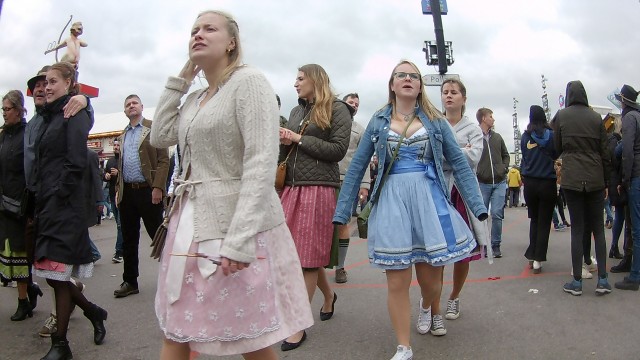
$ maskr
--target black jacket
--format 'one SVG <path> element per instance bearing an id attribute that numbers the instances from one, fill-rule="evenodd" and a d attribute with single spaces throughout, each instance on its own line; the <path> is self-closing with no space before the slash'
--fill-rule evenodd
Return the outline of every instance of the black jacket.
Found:
<path id="1" fill-rule="evenodd" d="M 85 182 L 83 176 L 88 160 L 87 138 L 91 125 L 91 118 L 85 110 L 68 119 L 64 119 L 62 109 L 68 100 L 68 96 L 63 96 L 41 109 L 44 121 L 37 136 L 36 147 L 36 211 L 36 241 L 34 254 L 36 262 L 45 258 L 67 264 L 86 264 L 92 261 L 86 220 Z"/>
<path id="2" fill-rule="evenodd" d="M 279 162 L 284 161 L 290 149 L 295 146 L 287 162 L 287 172 L 284 185 L 293 186 L 314 185 L 340 187 L 340 175 L 338 163 L 345 155 L 349 146 L 352 121 L 353 109 L 344 102 L 336 99 L 334 100 L 330 127 L 324 130 L 310 122 L 305 130 L 301 139 L 301 144 L 287 146 L 281 145 Z M 292 109 L 287 128 L 297 132 L 301 130 L 305 116 L 311 111 L 312 106 L 300 100 L 300 105 Z"/>
<path id="3" fill-rule="evenodd" d="M 99 159 L 98 154 L 94 151 L 89 149 L 87 152 L 87 160 L 88 162 L 84 172 L 83 180 L 85 184 L 85 199 L 87 227 L 91 227 L 97 224 L 97 219 L 96 212 L 98 203 L 103 201 L 102 182 L 102 175 L 99 166 Z"/>
<path id="4" fill-rule="evenodd" d="M 611 158 L 611 173 L 609 183 L 608 194 L 610 199 L 611 205 L 618 206 L 626 205 L 626 190 L 622 186 L 619 194 L 617 187 L 622 184 L 622 160 L 616 156 L 616 149 L 621 142 L 621 135 L 617 133 L 612 133 L 608 138 L 608 147 Z"/>
<path id="5" fill-rule="evenodd" d="M 24 197 L 26 188 L 24 169 L 24 131 L 27 123 L 23 120 L 22 122 L 11 126 L 3 126 L 0 135 L 0 192 L 4 195 L 14 200 L 23 201 L 27 201 Z M 25 251 L 25 243 L 24 239 L 25 231 L 25 217 L 18 218 L 17 216 L 0 211 L 0 251 L 5 251 L 5 239 L 9 239 L 9 245 L 12 251 Z"/>
<path id="6" fill-rule="evenodd" d="M 120 168 L 120 155 L 114 156 L 108 159 L 105 168 L 105 174 L 110 173 L 112 169 L 116 169 L 116 170 Z M 109 190 L 109 194 L 110 198 L 114 198 L 116 191 L 118 182 L 118 178 L 119 174 L 115 176 L 111 175 L 110 181 L 103 177 L 104 181 L 108 182 Z"/>
<path id="7" fill-rule="evenodd" d="M 610 164 L 610 157 L 607 145 L 607 135 L 600 115 L 589 107 L 585 89 L 580 81 L 572 81 L 567 84 L 566 97 L 567 107 L 558 111 L 550 124 L 554 130 L 554 141 L 556 149 L 563 161 L 562 168 L 561 187 L 568 190 L 592 192 L 605 189 L 608 184 L 611 171 Z"/>
<path id="8" fill-rule="evenodd" d="M 622 124 L 622 132 L 623 150 L 622 163 L 623 183 L 627 186 L 629 185 L 631 178 L 640 177 L 640 112 L 630 107 L 626 107 L 623 111 Z"/>
<path id="9" fill-rule="evenodd" d="M 486 140 L 486 135 L 483 139 L 483 150 L 477 169 L 477 177 L 479 183 L 492 184 L 496 184 L 505 180 L 509 169 L 510 157 L 509 153 L 503 139 L 500 134 L 499 134 L 490 129 L 489 136 L 489 141 Z"/>

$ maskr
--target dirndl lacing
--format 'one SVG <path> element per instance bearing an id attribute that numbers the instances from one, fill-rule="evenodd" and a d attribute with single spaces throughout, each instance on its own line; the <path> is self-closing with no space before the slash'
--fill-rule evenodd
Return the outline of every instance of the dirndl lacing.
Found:
<path id="1" fill-rule="evenodd" d="M 193 181 L 176 179 L 175 182 L 176 186 L 174 190 L 174 204 L 170 211 L 169 216 L 172 221 L 178 221 L 175 237 L 171 253 L 176 253 L 183 254 L 188 252 L 192 245 L 194 233 L 194 202 L 190 200 L 195 198 L 196 192 L 196 185 L 202 183 L 202 181 Z M 166 286 L 166 295 L 169 303 L 172 304 L 176 302 L 180 296 L 186 264 L 189 258 L 182 256 L 172 256 L 170 257 L 167 271 Z M 215 257 L 219 255 L 222 239 L 208 239 L 198 242 L 197 252 L 206 254 L 211 257 Z M 200 272 L 203 278 L 207 278 L 215 273 L 217 266 L 207 259 L 203 258 L 195 258 Z"/>

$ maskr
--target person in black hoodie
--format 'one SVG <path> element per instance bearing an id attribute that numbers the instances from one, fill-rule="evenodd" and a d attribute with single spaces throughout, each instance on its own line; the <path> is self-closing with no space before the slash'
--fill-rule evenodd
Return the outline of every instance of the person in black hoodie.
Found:
<path id="1" fill-rule="evenodd" d="M 530 220 L 529 239 L 530 243 L 525 253 L 525 257 L 529 260 L 530 266 L 536 274 L 541 272 L 541 262 L 546 261 L 551 220 L 556 202 L 556 173 L 554 169 L 554 161 L 558 158 L 553 141 L 554 134 L 548 124 L 544 110 L 540 106 L 534 105 L 530 107 L 530 122 L 521 139 L 521 150 L 522 154 L 521 171 L 525 185 L 524 194 Z"/>
<path id="2" fill-rule="evenodd" d="M 88 162 L 86 141 L 91 125 L 91 119 L 87 112 L 83 111 L 65 120 L 63 109 L 75 88 L 75 70 L 71 64 L 62 62 L 52 65 L 46 74 L 47 85 L 45 90 L 47 102 L 39 111 L 43 117 L 43 123 L 36 134 L 35 153 L 36 182 L 35 205 L 35 218 L 37 222 L 35 237 L 34 264 L 34 274 L 46 279 L 48 284 L 54 289 L 57 318 L 57 331 L 51 335 L 52 345 L 44 360 L 73 358 L 66 336 L 70 314 L 74 306 L 79 306 L 94 327 L 94 342 L 99 345 L 103 342 L 106 332 L 103 321 L 107 318 L 107 311 L 88 301 L 79 288 L 71 283 L 71 277 L 90 277 L 93 270 L 92 257 L 86 220 L 85 188 L 86 184 L 83 180 L 83 174 Z"/>
<path id="3" fill-rule="evenodd" d="M 567 84 L 566 95 L 567 107 L 558 111 L 551 122 L 554 133 L 554 145 L 563 160 L 561 186 L 564 192 L 572 222 L 571 233 L 571 245 L 573 280 L 562 287 L 564 291 L 576 296 L 582 295 L 582 259 L 584 255 L 583 243 L 592 232 L 594 237 L 598 272 L 598 282 L 595 290 L 597 294 L 606 294 L 611 292 L 611 287 L 608 282 L 606 268 L 606 248 L 603 213 L 610 173 L 610 158 L 607 146 L 607 135 L 600 115 L 589 107 L 586 91 L 581 81 L 572 81 Z"/>

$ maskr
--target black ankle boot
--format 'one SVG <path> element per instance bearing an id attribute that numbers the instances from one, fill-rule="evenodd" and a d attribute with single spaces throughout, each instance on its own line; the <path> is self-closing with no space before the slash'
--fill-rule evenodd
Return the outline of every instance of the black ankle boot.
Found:
<path id="1" fill-rule="evenodd" d="M 620 252 L 618 247 L 616 246 L 614 247 L 612 246 L 609 252 L 609 258 L 622 259 L 623 259 L 623 255 Z"/>
<path id="2" fill-rule="evenodd" d="M 18 307 L 14 315 L 11 316 L 11 320 L 14 321 L 22 321 L 26 319 L 28 315 L 28 317 L 32 317 L 33 316 L 31 304 L 30 304 L 28 299 L 18 299 Z"/>
<path id="3" fill-rule="evenodd" d="M 37 283 L 32 283 L 28 285 L 27 290 L 28 298 L 31 305 L 32 310 L 36 308 L 38 299 L 38 296 L 42 297 L 43 293 Z"/>
<path id="4" fill-rule="evenodd" d="M 51 340 L 52 344 L 50 349 L 48 353 L 42 358 L 39 360 L 69 360 L 73 359 L 73 356 L 69 346 L 69 343 L 65 337 L 59 337 L 55 335 L 51 335 Z"/>
<path id="5" fill-rule="evenodd" d="M 104 325 L 104 321 L 106 320 L 108 315 L 107 311 L 94 304 L 90 311 L 85 311 L 84 314 L 91 322 L 94 328 L 94 344 L 98 345 L 102 344 L 106 335 L 106 329 Z"/>
<path id="6" fill-rule="evenodd" d="M 630 272 L 632 259 L 632 256 L 626 255 L 622 257 L 624 258 L 618 263 L 620 264 L 611 267 L 610 272 L 615 273 Z"/>

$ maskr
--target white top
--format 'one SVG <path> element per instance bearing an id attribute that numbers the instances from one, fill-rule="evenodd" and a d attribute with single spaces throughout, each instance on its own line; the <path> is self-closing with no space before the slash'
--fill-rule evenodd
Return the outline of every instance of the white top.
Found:
<path id="1" fill-rule="evenodd" d="M 182 78 L 170 77 L 156 109 L 150 140 L 153 146 L 164 148 L 180 143 L 182 167 L 181 181 L 188 174 L 188 182 L 192 183 L 189 195 L 194 204 L 194 241 L 199 242 L 215 239 L 223 239 L 220 255 L 236 261 L 250 262 L 255 259 L 255 235 L 284 223 L 284 214 L 274 186 L 279 146 L 278 124 L 279 114 L 275 93 L 263 74 L 254 68 L 244 66 L 236 70 L 230 78 L 201 109 L 196 104 L 197 99 L 205 90 L 199 90 L 191 93 L 180 108 L 180 100 L 191 86 Z"/>

